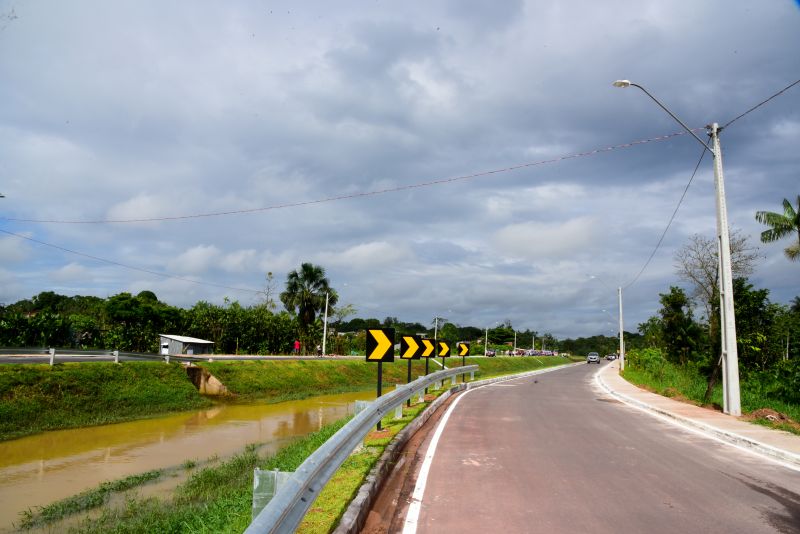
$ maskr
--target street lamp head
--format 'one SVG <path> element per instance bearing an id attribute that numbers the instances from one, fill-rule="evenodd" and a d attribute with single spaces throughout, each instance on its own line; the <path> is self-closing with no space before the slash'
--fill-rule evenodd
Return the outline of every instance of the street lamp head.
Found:
<path id="1" fill-rule="evenodd" d="M 618 80 L 612 83 L 613 86 L 621 88 L 626 88 L 630 86 L 631 82 L 628 80 Z"/>

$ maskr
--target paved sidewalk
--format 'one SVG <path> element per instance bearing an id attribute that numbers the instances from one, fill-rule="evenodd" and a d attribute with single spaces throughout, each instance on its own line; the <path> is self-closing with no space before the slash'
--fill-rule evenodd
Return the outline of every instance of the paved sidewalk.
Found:
<path id="1" fill-rule="evenodd" d="M 649 392 L 631 384 L 619 376 L 619 361 L 613 361 L 597 372 L 596 377 L 598 384 L 610 394 L 623 401 L 645 410 L 653 412 L 677 421 L 685 425 L 702 431 L 724 441 L 747 448 L 782 461 L 800 470 L 800 436 L 783 431 L 772 429 L 744 421 L 736 417 L 712 410 L 681 402 Z"/>

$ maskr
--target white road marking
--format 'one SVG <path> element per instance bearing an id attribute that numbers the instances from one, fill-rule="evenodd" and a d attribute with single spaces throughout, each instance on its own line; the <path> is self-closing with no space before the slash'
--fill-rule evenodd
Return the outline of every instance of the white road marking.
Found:
<path id="1" fill-rule="evenodd" d="M 476 388 L 467 390 L 452 403 L 440 421 L 428 447 L 425 458 L 421 467 L 414 490 L 412 494 L 410 503 L 403 529 L 403 534 L 416 534 L 417 526 L 423 497 L 426 486 L 427 479 L 440 437 L 451 414 L 462 398 L 469 393 L 481 388 Z"/>

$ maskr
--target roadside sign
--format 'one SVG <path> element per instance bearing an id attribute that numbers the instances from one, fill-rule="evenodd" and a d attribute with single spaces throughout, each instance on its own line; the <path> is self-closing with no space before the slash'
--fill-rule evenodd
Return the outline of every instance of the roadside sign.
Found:
<path id="1" fill-rule="evenodd" d="M 426 358 L 435 357 L 435 351 L 434 353 L 435 346 L 433 340 L 423 338 L 421 340 L 422 346 L 422 350 L 421 357 Z"/>
<path id="2" fill-rule="evenodd" d="M 470 350 L 470 345 L 467 343 L 463 342 L 459 342 L 457 345 L 458 355 L 463 357 L 464 356 L 468 355 Z"/>
<path id="3" fill-rule="evenodd" d="M 438 343 L 438 356 L 444 358 L 449 357 L 451 353 L 451 349 L 449 344 L 447 341 L 439 340 Z"/>
<path id="4" fill-rule="evenodd" d="M 420 359 L 423 349 L 421 340 L 416 335 L 405 335 L 401 337 L 400 348 L 402 359 Z"/>
<path id="5" fill-rule="evenodd" d="M 366 332 L 366 361 L 371 362 L 394 362 L 394 344 L 395 328 L 384 328 L 382 329 L 368 329 Z"/>

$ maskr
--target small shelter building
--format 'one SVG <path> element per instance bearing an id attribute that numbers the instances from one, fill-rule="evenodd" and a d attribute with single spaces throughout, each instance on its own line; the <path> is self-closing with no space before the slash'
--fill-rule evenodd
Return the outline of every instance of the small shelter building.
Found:
<path id="1" fill-rule="evenodd" d="M 162 355 L 187 355 L 210 354 L 213 352 L 213 342 L 206 340 L 185 336 L 160 334 L 160 348 L 159 353 Z"/>

